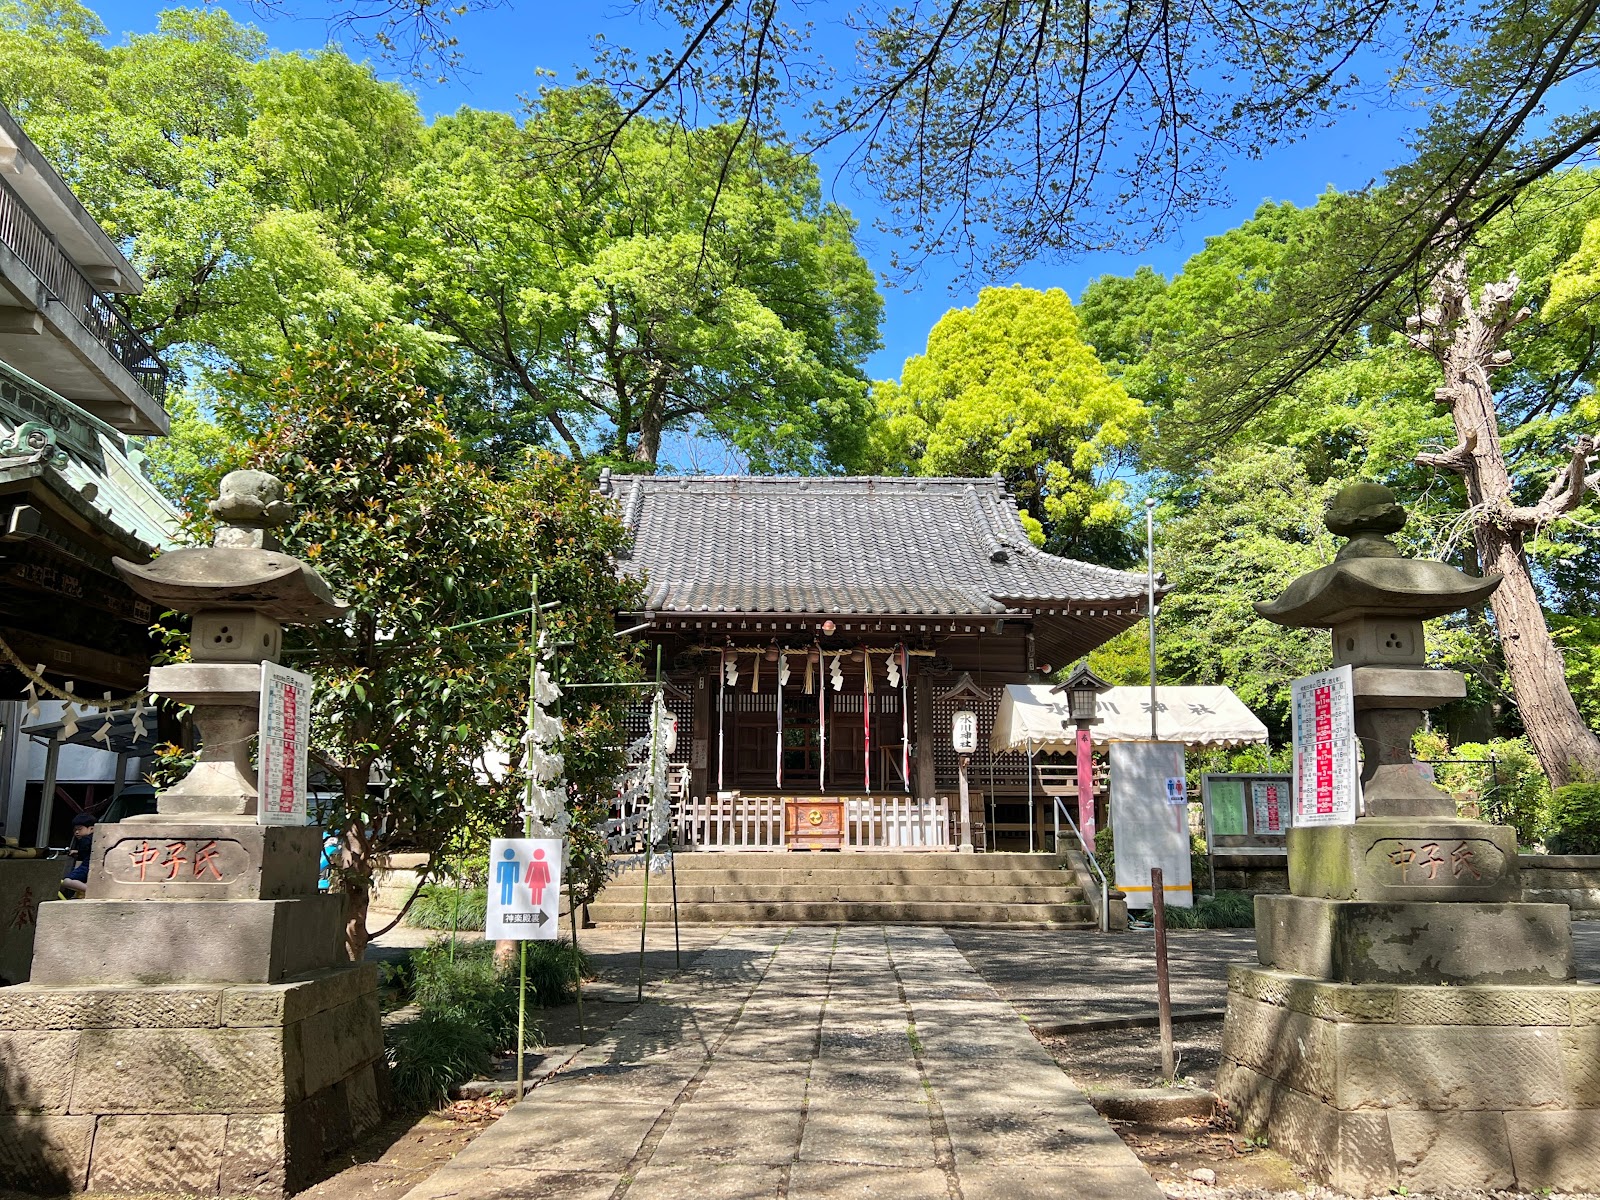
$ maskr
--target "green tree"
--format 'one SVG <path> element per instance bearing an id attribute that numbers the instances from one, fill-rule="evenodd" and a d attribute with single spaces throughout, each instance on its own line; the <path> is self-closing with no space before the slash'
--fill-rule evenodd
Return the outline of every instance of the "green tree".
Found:
<path id="1" fill-rule="evenodd" d="M 721 125 L 684 133 L 655 121 L 634 122 L 602 152 L 587 148 L 595 129 L 617 118 L 614 104 L 593 89 L 545 89 L 521 126 L 510 117 L 463 110 L 429 130 L 427 153 L 410 176 L 405 230 L 392 249 L 415 308 L 456 341 L 464 400 L 454 411 L 469 435 L 496 450 L 546 438 L 573 456 L 653 468 L 670 434 L 703 436 L 738 453 L 756 470 L 848 468 L 859 458 L 868 409 L 862 362 L 877 346 L 881 303 L 870 271 L 854 244 L 855 223 L 843 209 L 823 201 L 815 165 L 783 146 L 757 144 L 730 170 L 725 149 L 741 132 Z"/>
<path id="2" fill-rule="evenodd" d="M 1495 621 L 1475 613 L 1435 630 L 1434 646 L 1493 693 L 1507 673 L 1520 717 L 1547 770 L 1559 781 L 1589 736 L 1563 695 L 1562 666 L 1547 638 L 1540 602 L 1558 612 L 1587 613 L 1596 563 L 1583 515 L 1584 430 L 1592 425 L 1594 358 L 1600 328 L 1591 314 L 1562 297 L 1582 294 L 1584 234 L 1600 198 L 1590 172 L 1568 172 L 1526 191 L 1521 206 L 1489 225 L 1473 255 L 1471 287 L 1515 277 L 1528 308 L 1508 308 L 1503 287 L 1491 287 L 1480 302 L 1457 275 L 1452 300 L 1428 317 L 1452 332 L 1426 343 L 1449 359 L 1445 367 L 1416 352 L 1401 328 L 1412 301 L 1394 294 L 1384 321 L 1345 338 L 1337 354 L 1292 383 L 1261 409 L 1241 412 L 1218 379 L 1237 377 L 1238 365 L 1219 376 L 1209 364 L 1217 347 L 1230 347 L 1246 360 L 1261 347 L 1257 333 L 1306 296 L 1299 290 L 1323 268 L 1317 259 L 1359 251 L 1336 240 L 1349 221 L 1350 198 L 1329 193 L 1313 209 L 1268 204 L 1240 228 L 1211 239 L 1171 282 L 1099 279 L 1084 297 L 1090 339 L 1112 346 L 1112 371 L 1160 382 L 1155 462 L 1169 473 L 1161 487 L 1178 495 L 1211 472 L 1217 446 L 1259 444 L 1286 448 L 1313 483 L 1364 476 L 1390 483 L 1406 497 L 1414 519 L 1407 533 L 1415 552 L 1454 559 L 1466 570 L 1499 569 L 1508 579 L 1495 601 Z M 1466 451 L 1444 449 L 1458 442 L 1462 380 L 1495 375 L 1497 391 L 1473 427 L 1474 468 L 1498 473 L 1492 487 L 1456 477 Z M 1541 640 L 1546 643 L 1533 670 L 1517 658 Z M 1491 293 L 1502 321 L 1484 315 Z M 1500 545 L 1495 529 L 1504 529 L 1515 548 Z M 1450 339 L 1462 331 L 1469 342 L 1453 348 Z M 1216 436 L 1238 420 L 1231 438 Z M 1584 652 L 1569 641 L 1568 658 Z"/>
<path id="3" fill-rule="evenodd" d="M 926 353 L 906 360 L 900 380 L 878 383 L 873 390 L 878 416 L 872 435 L 871 464 L 879 471 L 901 474 L 1003 476 L 1050 551 L 1106 562 L 1127 562 L 1125 484 L 1115 476 L 1129 461 L 1131 447 L 1147 428 L 1145 408 L 1110 377 L 1083 336 L 1078 317 L 1064 291 L 1011 288 L 983 289 L 974 308 L 949 311 L 930 331 Z"/>
<path id="4" fill-rule="evenodd" d="M 559 606 L 548 618 L 555 637 L 573 643 L 571 656 L 594 681 L 634 678 L 634 666 L 614 636 L 614 612 L 637 605 L 635 588 L 615 574 L 612 559 L 627 537 L 615 515 L 566 462 L 535 454 L 502 479 L 469 460 L 444 423 L 442 405 L 417 383 L 414 365 L 380 334 L 292 352 L 271 379 L 239 383 L 246 413 L 271 414 L 249 446 L 248 463 L 279 475 L 297 512 L 282 536 L 285 547 L 316 568 L 351 608 L 345 619 L 287 631 L 285 660 L 317 678 L 313 731 L 314 760 L 333 790 L 322 822 L 343 839 L 338 881 L 347 901 L 347 947 L 358 958 L 368 936 L 366 921 L 372 873 L 379 855 L 402 848 L 437 853 L 453 840 L 485 836 L 520 822 L 522 734 L 526 717 L 529 649 L 525 617 L 461 629 L 463 623 L 528 609 L 532 581 Z M 620 700 L 597 688 L 567 701 L 567 754 L 574 801 L 606 795 L 620 767 Z M 489 765 L 508 750 L 511 765 L 499 774 Z"/>

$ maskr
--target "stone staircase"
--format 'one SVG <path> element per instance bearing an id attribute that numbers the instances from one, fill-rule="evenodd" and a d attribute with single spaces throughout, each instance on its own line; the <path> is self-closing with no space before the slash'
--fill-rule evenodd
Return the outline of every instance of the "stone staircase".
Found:
<path id="1" fill-rule="evenodd" d="M 676 857 L 678 917 L 683 924 L 815 924 L 872 923 L 1095 928 L 1094 915 L 1072 873 L 1051 854 L 981 853 L 680 852 Z M 611 882 L 590 908 L 590 917 L 599 924 L 638 924 L 644 896 L 642 867 L 633 867 Z M 650 923 L 672 921 L 672 881 L 669 873 L 653 873 L 649 882 Z"/>

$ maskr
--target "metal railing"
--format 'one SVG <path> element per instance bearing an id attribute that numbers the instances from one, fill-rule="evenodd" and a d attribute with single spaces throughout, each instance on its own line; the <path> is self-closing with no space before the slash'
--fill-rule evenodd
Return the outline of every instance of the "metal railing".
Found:
<path id="1" fill-rule="evenodd" d="M 1089 873 L 1099 883 L 1100 895 L 1097 916 L 1101 932 L 1109 932 L 1109 885 L 1106 877 L 1097 862 L 1092 849 L 1087 844 L 1081 831 L 1060 796 L 1053 797 L 1055 813 L 1054 842 L 1057 854 L 1061 853 L 1060 823 L 1064 817 L 1080 849 Z"/>
<path id="2" fill-rule="evenodd" d="M 130 326 L 108 297 L 97 290 L 60 248 L 54 238 L 11 187 L 0 178 L 0 243 L 10 249 L 39 281 L 50 296 L 68 310 L 78 322 L 130 372 L 147 395 L 164 406 L 168 372 L 146 340 Z"/>

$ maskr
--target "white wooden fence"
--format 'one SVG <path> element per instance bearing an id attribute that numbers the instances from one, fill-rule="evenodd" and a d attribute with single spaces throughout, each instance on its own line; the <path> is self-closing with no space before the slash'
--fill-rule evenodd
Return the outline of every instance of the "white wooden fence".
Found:
<path id="1" fill-rule="evenodd" d="M 726 793 L 703 798 L 689 796 L 677 807 L 678 844 L 704 851 L 776 850 L 785 849 L 785 797 Z M 845 851 L 902 850 L 935 850 L 951 848 L 949 800 L 945 797 L 923 800 L 904 797 L 844 797 L 843 825 Z"/>

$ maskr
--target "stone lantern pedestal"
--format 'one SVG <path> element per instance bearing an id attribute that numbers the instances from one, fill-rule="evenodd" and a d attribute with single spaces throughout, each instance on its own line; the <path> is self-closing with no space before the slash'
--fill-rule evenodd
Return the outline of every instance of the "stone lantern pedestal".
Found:
<path id="1" fill-rule="evenodd" d="M 261 662 L 279 654 L 282 622 L 319 620 L 342 612 L 318 575 L 274 545 L 268 529 L 287 514 L 277 480 L 252 471 L 229 475 L 213 511 L 224 522 L 213 547 L 169 553 L 147 568 L 117 563 L 134 588 L 162 605 L 193 613 L 192 662 L 153 669 L 152 691 L 192 704 L 204 746 L 191 773 L 158 797 L 158 813 L 97 828 L 87 898 L 40 906 L 31 983 L 0 990 L 0 1178 L 38 1191 L 183 1192 L 201 1196 L 283 1196 L 306 1185 L 328 1155 L 380 1123 L 385 1082 L 375 968 L 345 959 L 342 900 L 317 888 L 321 836 L 318 828 L 257 825 L 257 788 L 249 753 L 257 725 Z"/>
<path id="2" fill-rule="evenodd" d="M 1243 1132 L 1261 1136 L 1328 1185 L 1358 1196 L 1451 1188 L 1595 1190 L 1600 1187 L 1600 990 L 1573 983 L 1569 910 L 1565 905 L 1522 903 L 1515 833 L 1507 827 L 1457 817 L 1454 801 L 1417 772 L 1410 742 L 1426 710 L 1465 694 L 1461 675 L 1424 666 L 1422 621 L 1486 599 L 1500 579 L 1467 577 L 1444 564 L 1402 559 L 1384 537 L 1405 522 L 1387 489 L 1361 484 L 1341 492 L 1330 509 L 1328 528 L 1353 537 L 1334 564 L 1296 580 L 1277 601 L 1256 605 L 1261 614 L 1284 625 L 1331 628 L 1337 665 L 1352 664 L 1365 814 L 1348 826 L 1291 828 L 1288 834 L 1290 895 L 1256 897 L 1258 966 L 1232 967 L 1218 1089 Z"/>

